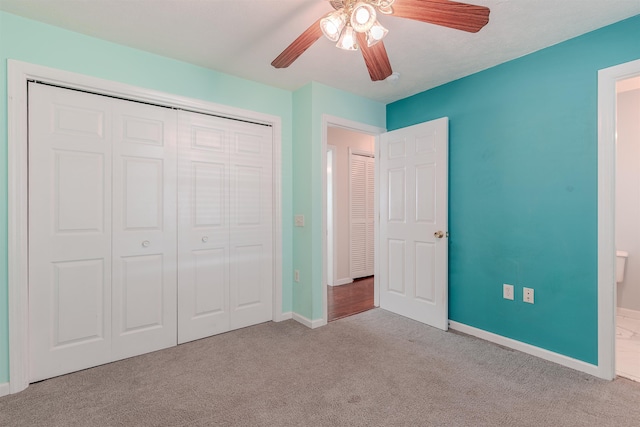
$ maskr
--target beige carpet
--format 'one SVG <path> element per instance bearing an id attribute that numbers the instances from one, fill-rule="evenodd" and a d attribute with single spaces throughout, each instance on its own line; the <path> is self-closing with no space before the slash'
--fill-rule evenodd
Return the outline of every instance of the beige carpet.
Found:
<path id="1" fill-rule="evenodd" d="M 640 426 L 640 384 L 623 379 L 608 382 L 464 335 L 439 331 L 377 308 L 312 331 L 293 321 L 264 324 L 34 384 L 21 393 L 0 398 L 0 426 L 378 426 Z"/>

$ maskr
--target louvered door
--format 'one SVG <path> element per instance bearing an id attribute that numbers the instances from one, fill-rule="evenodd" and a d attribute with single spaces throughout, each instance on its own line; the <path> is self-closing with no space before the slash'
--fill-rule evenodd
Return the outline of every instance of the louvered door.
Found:
<path id="1" fill-rule="evenodd" d="M 350 274 L 352 279 L 374 275 L 374 216 L 375 188 L 374 184 L 375 176 L 375 159 L 371 156 L 354 153 L 350 153 L 349 161 L 350 173 Z"/>

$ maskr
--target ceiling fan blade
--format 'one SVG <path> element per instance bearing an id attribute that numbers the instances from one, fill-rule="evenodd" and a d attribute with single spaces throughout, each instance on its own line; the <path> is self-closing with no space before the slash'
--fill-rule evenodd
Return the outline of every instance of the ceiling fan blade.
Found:
<path id="1" fill-rule="evenodd" d="M 319 19 L 314 23 L 286 48 L 277 58 L 272 61 L 271 65 L 276 68 L 285 68 L 292 64 L 295 60 L 323 35 L 320 25 L 320 19 Z"/>
<path id="2" fill-rule="evenodd" d="M 411 19 L 443 26 L 474 33 L 477 32 L 488 23 L 489 17 L 490 9 L 486 7 L 446 0 L 396 0 L 393 4 L 393 16 Z"/>
<path id="3" fill-rule="evenodd" d="M 381 41 L 370 47 L 368 47 L 365 34 L 356 32 L 359 46 L 362 52 L 363 57 L 372 81 L 377 81 L 385 79 L 392 74 L 392 71 L 388 56 L 383 42 Z"/>

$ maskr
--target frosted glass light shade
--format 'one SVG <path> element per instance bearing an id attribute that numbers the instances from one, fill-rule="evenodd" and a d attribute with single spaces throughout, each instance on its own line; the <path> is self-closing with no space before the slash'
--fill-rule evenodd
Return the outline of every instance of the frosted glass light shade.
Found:
<path id="1" fill-rule="evenodd" d="M 358 49 L 358 46 L 356 38 L 354 29 L 350 26 L 347 25 L 343 30 L 339 40 L 336 45 L 340 49 L 353 51 Z"/>
<path id="2" fill-rule="evenodd" d="M 384 38 L 389 31 L 384 27 L 377 21 L 376 21 L 374 25 L 366 32 L 368 46 L 370 47 L 374 45 Z"/>
<path id="3" fill-rule="evenodd" d="M 376 21 L 376 13 L 375 8 L 371 5 L 367 3 L 362 2 L 358 2 L 354 7 L 352 13 L 350 21 L 351 25 L 355 31 L 363 33 L 369 30 L 373 26 Z"/>
<path id="4" fill-rule="evenodd" d="M 346 23 L 347 18 L 345 12 L 344 14 L 344 9 L 341 9 L 328 14 L 320 22 L 320 26 L 323 33 L 329 40 L 334 41 L 338 41 L 341 33 Z"/>

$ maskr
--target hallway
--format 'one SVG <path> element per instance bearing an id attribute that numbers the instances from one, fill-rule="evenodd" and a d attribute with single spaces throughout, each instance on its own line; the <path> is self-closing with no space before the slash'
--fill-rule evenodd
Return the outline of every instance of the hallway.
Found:
<path id="1" fill-rule="evenodd" d="M 327 304 L 328 304 L 328 322 L 369 310 L 374 308 L 374 276 L 370 276 L 354 280 L 351 284 L 336 286 L 328 286 Z"/>

